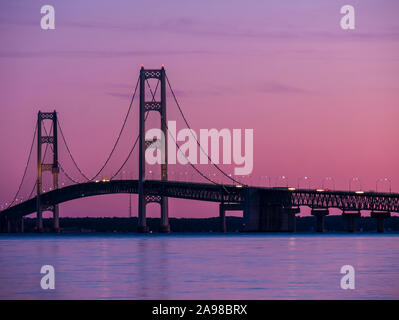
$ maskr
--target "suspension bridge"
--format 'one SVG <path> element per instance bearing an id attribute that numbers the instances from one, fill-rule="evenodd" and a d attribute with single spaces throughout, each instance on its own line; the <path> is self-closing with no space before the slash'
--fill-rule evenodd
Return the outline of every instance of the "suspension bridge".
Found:
<path id="1" fill-rule="evenodd" d="M 331 208 L 338 208 L 347 222 L 347 229 L 351 232 L 355 232 L 355 219 L 361 216 L 361 211 L 371 211 L 371 216 L 377 219 L 377 231 L 384 232 L 384 219 L 399 211 L 399 194 L 388 192 L 340 191 L 323 188 L 319 189 L 287 187 L 254 186 L 228 173 L 210 158 L 207 151 L 203 149 L 198 140 L 193 136 L 200 149 L 209 160 L 209 164 L 219 174 L 210 176 L 189 160 L 184 152 L 180 150 L 178 142 L 173 136 L 173 142 L 186 160 L 193 173 L 200 181 L 182 181 L 168 177 L 168 164 L 167 151 L 163 155 L 164 162 L 160 165 L 160 179 L 149 179 L 146 169 L 145 156 L 146 149 L 154 147 L 157 141 L 145 139 L 145 125 L 150 112 L 158 112 L 160 116 L 160 128 L 165 136 L 171 135 L 168 127 L 166 102 L 168 89 L 181 117 L 188 129 L 192 130 L 162 65 L 162 69 L 146 69 L 142 67 L 125 117 L 119 134 L 106 160 L 94 176 L 87 175 L 79 166 L 70 149 L 60 123 L 57 112 L 39 112 L 26 166 L 18 189 L 13 199 L 4 206 L 0 212 L 0 232 L 24 232 L 24 216 L 36 213 L 36 231 L 43 232 L 43 212 L 48 211 L 53 215 L 53 231 L 59 232 L 59 205 L 71 200 L 106 194 L 138 194 L 138 232 L 149 232 L 146 221 L 146 206 L 150 203 L 158 203 L 161 207 L 159 232 L 170 232 L 168 205 L 168 198 L 196 200 L 219 203 L 220 231 L 226 232 L 226 211 L 235 210 L 243 211 L 245 231 L 295 232 L 295 215 L 300 212 L 300 206 L 311 207 L 311 214 L 317 218 L 316 231 L 324 232 L 324 217 L 329 214 Z M 132 110 L 137 92 L 139 92 L 139 131 L 125 159 L 117 170 L 107 178 L 102 178 L 102 174 L 111 161 L 125 128 Z M 138 179 L 127 179 L 120 176 L 137 147 L 138 149 Z M 37 146 L 34 183 L 27 196 L 21 196 L 32 159 L 35 142 Z M 59 157 L 60 143 L 65 149 L 69 159 L 81 179 L 74 178 Z M 47 170 L 52 176 L 51 186 L 45 189 L 43 175 Z M 50 130 L 43 123 L 47 121 L 51 123 Z M 59 183 L 61 174 L 67 182 Z M 168 150 L 165 138 L 163 150 Z M 156 82 L 155 86 L 150 84 L 150 80 Z"/>

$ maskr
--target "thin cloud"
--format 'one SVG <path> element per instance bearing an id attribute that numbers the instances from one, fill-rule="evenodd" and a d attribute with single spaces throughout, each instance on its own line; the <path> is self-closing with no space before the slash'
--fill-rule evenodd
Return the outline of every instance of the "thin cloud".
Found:
<path id="1" fill-rule="evenodd" d="M 297 87 L 275 82 L 271 82 L 259 87 L 259 91 L 266 93 L 289 94 L 305 94 L 310 93 L 310 91 Z"/>
<path id="2" fill-rule="evenodd" d="M 178 50 L 169 50 L 161 51 L 157 50 L 151 51 L 147 50 L 143 51 L 111 51 L 79 50 L 63 51 L 61 50 L 57 51 L 44 51 L 0 51 L 0 58 L 52 58 L 50 57 L 57 58 L 119 58 L 137 56 L 154 56 L 177 55 L 203 55 L 216 54 L 215 52 L 203 50 L 192 50 L 188 51 Z"/>
<path id="3" fill-rule="evenodd" d="M 129 100 L 133 97 L 132 96 L 131 94 L 123 93 L 107 92 L 106 94 L 110 96 L 120 98 L 124 100 Z"/>

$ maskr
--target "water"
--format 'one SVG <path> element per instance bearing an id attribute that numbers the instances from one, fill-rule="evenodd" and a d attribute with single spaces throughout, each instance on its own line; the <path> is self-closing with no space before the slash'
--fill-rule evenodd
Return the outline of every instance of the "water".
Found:
<path id="1" fill-rule="evenodd" d="M 315 235 L 269 234 L 263 235 L 247 234 L 215 235 L 100 235 L 0 235 L 0 299 L 7 299 L 399 299 L 399 235 Z M 42 290 L 40 286 L 41 265 L 54 265 L 56 286 L 55 290 Z M 340 286 L 340 267 L 349 264 L 355 268 L 355 290 L 343 290 Z"/>

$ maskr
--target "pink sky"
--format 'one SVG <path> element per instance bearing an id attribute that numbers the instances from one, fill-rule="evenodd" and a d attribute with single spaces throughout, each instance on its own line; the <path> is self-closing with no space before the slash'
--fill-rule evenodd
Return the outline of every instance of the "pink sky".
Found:
<path id="1" fill-rule="evenodd" d="M 0 94 L 1 98 L 0 137 L 0 204 L 12 199 L 22 175 L 35 124 L 37 111 L 58 111 L 61 124 L 77 162 L 90 175 L 94 175 L 107 157 L 121 126 L 141 63 L 150 68 L 158 68 L 163 64 L 187 116 L 195 130 L 202 128 L 254 128 L 254 172 L 250 180 L 256 183 L 258 175 L 287 176 L 290 184 L 296 186 L 299 177 L 310 176 L 313 187 L 319 187 L 325 177 L 332 176 L 338 189 L 347 189 L 350 177 L 359 177 L 365 190 L 375 189 L 377 179 L 388 176 L 392 181 L 392 190 L 399 193 L 399 125 L 399 24 L 397 18 L 399 2 L 391 0 L 336 1 L 318 0 L 288 1 L 209 1 L 126 1 L 20 1 L 2 0 L 0 6 Z M 128 216 L 128 195 L 109 195 L 75 201 L 61 205 L 61 216 Z M 203 217 L 217 215 L 217 205 L 170 199 L 170 217 Z M 104 172 L 104 177 L 109 176 L 124 159 L 137 133 L 137 103 L 124 136 L 109 170 Z M 56 30 L 43 31 L 40 27 L 40 7 L 45 4 L 54 5 L 56 14 Z M 356 29 L 349 31 L 340 29 L 340 7 L 348 3 L 355 7 Z M 168 119 L 180 121 L 176 106 L 168 99 Z M 76 176 L 64 151 L 59 158 Z M 125 170 L 137 173 L 137 156 Z M 25 191 L 33 186 L 34 170 L 32 166 L 28 182 Z M 154 204 L 149 209 L 149 216 L 160 216 Z M 138 214 L 134 195 L 133 214 Z M 178 170 L 171 165 L 170 172 Z"/>

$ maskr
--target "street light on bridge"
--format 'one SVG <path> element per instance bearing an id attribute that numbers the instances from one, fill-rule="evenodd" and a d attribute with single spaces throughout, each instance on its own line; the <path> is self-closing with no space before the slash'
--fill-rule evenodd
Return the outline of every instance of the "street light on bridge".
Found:
<path id="1" fill-rule="evenodd" d="M 388 182 L 389 184 L 389 193 L 391 193 L 391 190 L 392 184 L 390 179 L 385 177 L 386 178 L 381 178 L 376 181 L 376 192 L 378 192 L 378 183 L 381 182 Z"/>
<path id="2" fill-rule="evenodd" d="M 259 186 L 262 187 L 271 187 L 271 177 L 269 176 L 260 176 L 259 179 Z"/>
<path id="3" fill-rule="evenodd" d="M 305 177 L 299 177 L 297 181 L 297 186 L 298 190 L 300 187 L 300 182 L 303 182 L 301 181 L 305 182 L 305 186 L 307 182 L 307 188 L 310 189 L 311 189 L 310 184 L 310 178 L 307 176 L 303 176 Z"/>
<path id="4" fill-rule="evenodd" d="M 276 187 L 288 187 L 288 180 L 286 176 L 282 175 L 283 176 L 279 176 L 276 181 Z"/>
<path id="5" fill-rule="evenodd" d="M 353 178 L 349 179 L 349 191 L 352 191 L 352 182 L 358 182 L 359 186 L 358 190 L 362 190 L 362 185 L 360 179 L 357 177 L 351 177 Z"/>
<path id="6" fill-rule="evenodd" d="M 322 188 L 323 190 L 327 188 L 326 186 L 329 185 L 326 183 L 332 183 L 332 188 L 330 189 L 335 190 L 335 181 L 333 177 L 325 177 L 322 181 Z"/>

